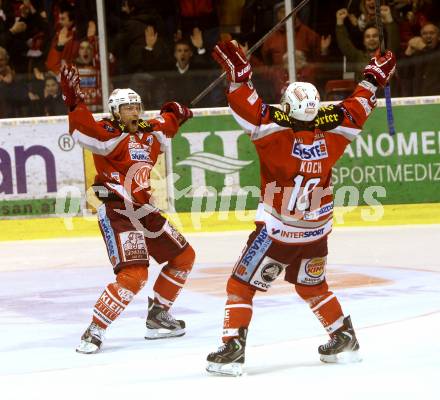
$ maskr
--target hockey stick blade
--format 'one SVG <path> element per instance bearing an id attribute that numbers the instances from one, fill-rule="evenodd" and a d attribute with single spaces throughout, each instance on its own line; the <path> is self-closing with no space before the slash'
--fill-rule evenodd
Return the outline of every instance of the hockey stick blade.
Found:
<path id="1" fill-rule="evenodd" d="M 263 44 L 266 39 L 275 31 L 279 29 L 289 18 L 293 16 L 301 10 L 310 0 L 302 0 L 300 4 L 299 4 L 288 14 L 272 28 L 261 38 L 249 49 L 246 55 L 247 55 L 248 59 L 250 55 Z M 208 86 L 197 96 L 190 102 L 190 106 L 194 106 L 210 92 L 214 88 L 221 82 L 226 75 L 226 72 L 224 72 L 217 78 Z"/>

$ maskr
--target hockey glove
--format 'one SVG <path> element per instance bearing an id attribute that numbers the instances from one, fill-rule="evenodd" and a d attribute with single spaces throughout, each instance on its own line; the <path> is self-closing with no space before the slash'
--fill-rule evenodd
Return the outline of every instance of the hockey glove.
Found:
<path id="1" fill-rule="evenodd" d="M 183 123 L 184 123 L 189 119 L 193 117 L 193 114 L 191 110 L 187 107 L 177 102 L 168 102 L 163 104 L 160 110 L 160 114 L 167 112 L 173 113 L 177 119 L 180 127 Z"/>
<path id="2" fill-rule="evenodd" d="M 214 59 L 223 69 L 227 74 L 227 78 L 229 82 L 235 82 L 237 83 L 246 82 L 252 77 L 252 71 L 251 66 L 245 55 L 235 41 L 229 41 L 227 42 L 219 42 L 214 48 L 212 54 Z"/>
<path id="3" fill-rule="evenodd" d="M 365 68 L 363 72 L 364 77 L 371 82 L 377 86 L 385 87 L 395 70 L 396 66 L 396 58 L 392 51 L 388 50 L 382 55 L 380 55 L 379 52 L 371 59 L 369 64 Z"/>
<path id="4" fill-rule="evenodd" d="M 78 103 L 84 100 L 84 95 L 81 91 L 80 86 L 80 79 L 78 71 L 74 66 L 68 66 L 64 65 L 61 70 L 61 81 L 60 83 L 62 92 L 62 96 L 66 106 L 72 111 Z"/>

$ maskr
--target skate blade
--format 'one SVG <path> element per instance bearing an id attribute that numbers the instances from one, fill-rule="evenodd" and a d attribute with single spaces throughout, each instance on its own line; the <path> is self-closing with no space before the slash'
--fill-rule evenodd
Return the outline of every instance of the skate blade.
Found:
<path id="1" fill-rule="evenodd" d="M 99 347 L 92 343 L 82 341 L 78 347 L 77 346 L 76 351 L 77 353 L 86 354 L 93 354 L 97 353 L 100 349 Z"/>
<path id="2" fill-rule="evenodd" d="M 206 368 L 207 372 L 208 372 L 214 375 L 223 376 L 232 376 L 237 377 L 242 375 L 243 373 L 243 364 L 241 363 L 234 363 L 222 364 L 218 363 L 208 362 L 208 364 Z"/>
<path id="3" fill-rule="evenodd" d="M 169 338 L 180 337 L 184 335 L 185 335 L 185 329 L 180 329 L 171 331 L 171 330 L 166 329 L 162 328 L 156 329 L 151 329 L 147 328 L 144 338 L 145 337 L 146 340 L 152 340 Z"/>
<path id="4" fill-rule="evenodd" d="M 342 352 L 337 354 L 329 355 L 320 355 L 320 360 L 325 363 L 331 363 L 346 364 L 360 362 L 362 361 L 361 355 L 360 355 L 359 351 L 345 351 L 347 352 Z"/>

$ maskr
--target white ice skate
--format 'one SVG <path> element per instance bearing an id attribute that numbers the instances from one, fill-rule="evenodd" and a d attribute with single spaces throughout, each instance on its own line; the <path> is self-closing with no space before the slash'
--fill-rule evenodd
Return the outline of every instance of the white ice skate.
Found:
<path id="1" fill-rule="evenodd" d="M 96 324 L 92 322 L 81 337 L 81 341 L 79 345 L 76 349 L 76 352 L 86 354 L 92 354 L 97 352 L 100 350 L 105 333 L 105 329 L 101 328 Z"/>

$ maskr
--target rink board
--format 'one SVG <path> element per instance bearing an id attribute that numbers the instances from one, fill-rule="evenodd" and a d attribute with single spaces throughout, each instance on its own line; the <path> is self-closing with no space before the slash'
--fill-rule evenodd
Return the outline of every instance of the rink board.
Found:
<path id="1" fill-rule="evenodd" d="M 440 112 L 440 96 L 423 98 L 393 99 L 397 133 L 394 137 L 388 136 L 384 107 L 381 101 L 366 125 L 362 136 L 347 148 L 346 153 L 334 168 L 335 206 L 341 208 L 345 221 L 336 220 L 336 226 L 438 223 L 439 217 L 440 192 L 438 186 L 440 179 L 440 128 L 436 120 Z M 250 229 L 259 194 L 259 172 L 257 156 L 247 134 L 236 124 L 227 108 L 212 109 L 196 109 L 194 118 L 186 123 L 170 144 L 156 170 L 152 185 L 155 189 L 156 205 L 168 213 L 178 212 L 179 218 L 184 221 L 179 227 L 185 232 L 219 230 Z M 6 241 L 10 232 L 17 237 L 38 237 L 38 229 L 44 237 L 96 235 L 95 217 L 91 213 L 99 202 L 85 203 L 84 196 L 86 189 L 93 181 L 95 172 L 91 155 L 85 154 L 68 140 L 66 117 L 0 120 L 0 155 L 1 183 L 0 217 L 7 219 L 13 218 L 16 222 L 6 221 L 9 227 L 3 235 Z M 31 216 L 62 216 L 81 216 L 75 220 L 77 228 L 72 231 L 66 230 L 64 222 L 53 218 L 45 219 L 44 228 L 31 228 L 44 225 L 36 221 L 25 222 L 21 219 Z M 379 203 L 386 205 L 380 210 L 369 207 Z M 145 118 L 153 117 L 157 112 L 147 112 Z M 57 197 L 61 205 L 67 200 L 64 207 L 56 207 Z M 352 209 L 357 204 L 367 206 Z M 83 221 L 84 214 L 89 221 Z"/>
<path id="2" fill-rule="evenodd" d="M 367 206 L 360 206 L 352 209 L 348 208 L 336 208 L 334 214 L 335 227 L 363 227 L 424 224 L 440 224 L 440 204 L 436 203 L 429 204 L 403 205 L 392 205 L 384 206 L 382 210 L 374 209 Z M 64 237 L 88 237 L 101 236 L 95 214 L 81 217 L 57 218 L 45 218 L 4 220 L 0 220 L 0 241 L 46 239 Z M 251 231 L 255 226 L 253 222 L 256 211 L 251 210 L 243 213 L 230 212 L 224 213 L 171 213 L 166 215 L 174 225 L 184 233 L 218 232 L 237 231 Z"/>

